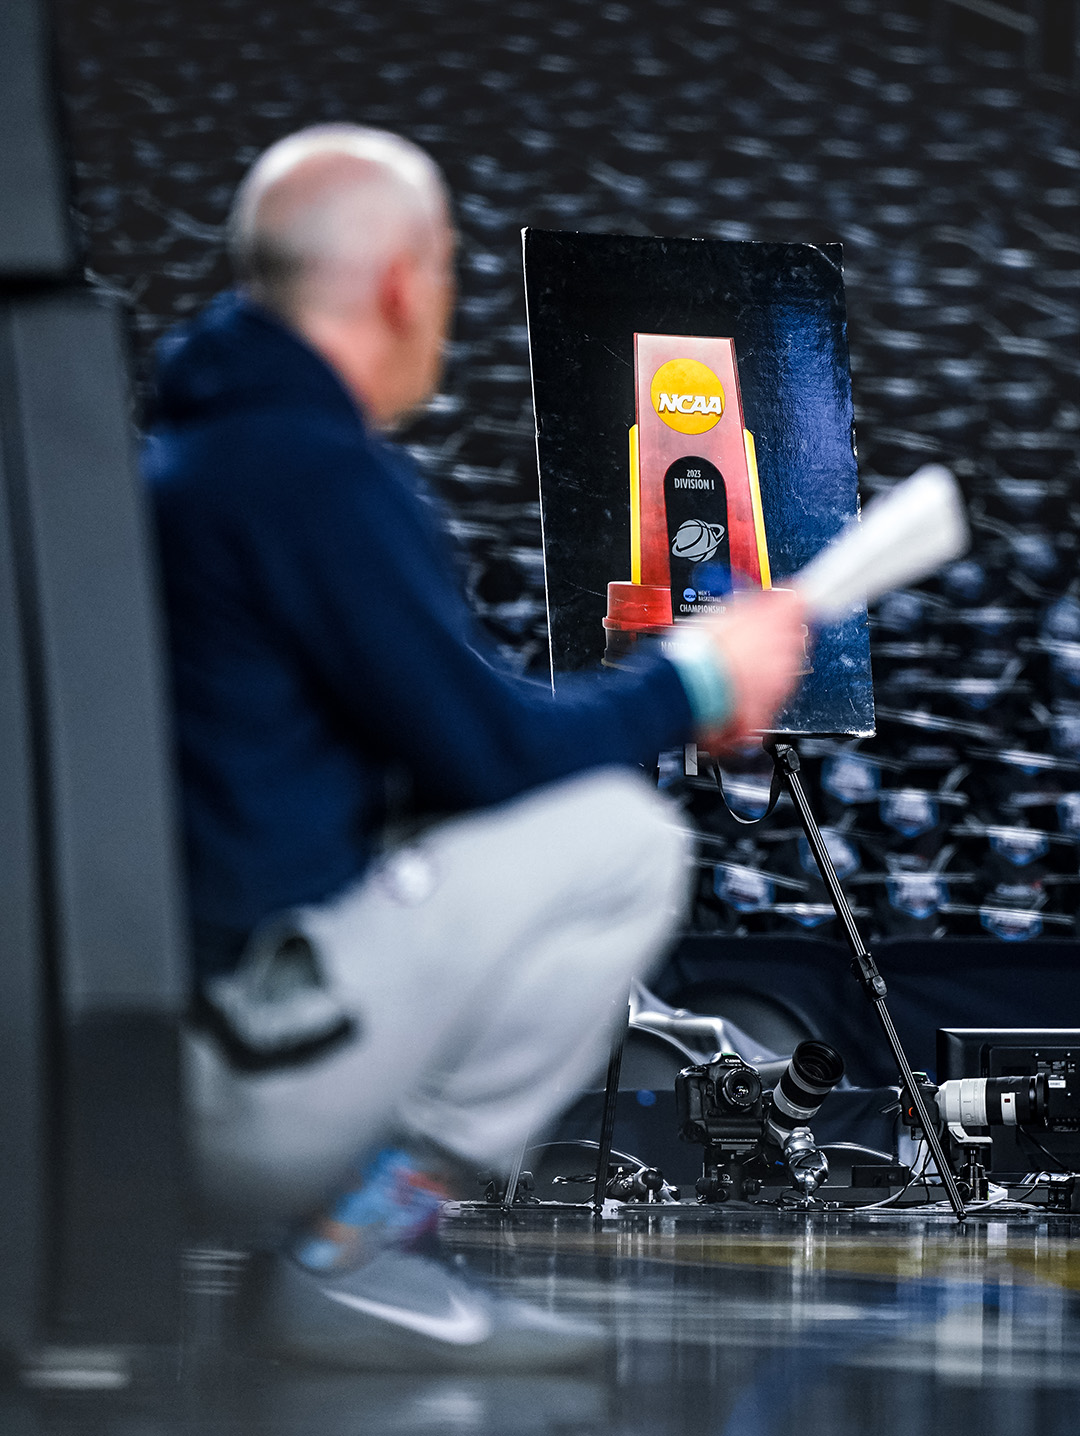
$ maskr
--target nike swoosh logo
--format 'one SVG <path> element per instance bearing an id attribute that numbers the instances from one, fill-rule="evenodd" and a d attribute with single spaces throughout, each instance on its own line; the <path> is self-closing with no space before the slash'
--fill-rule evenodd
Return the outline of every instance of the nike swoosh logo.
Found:
<path id="1" fill-rule="evenodd" d="M 459 1346 L 478 1344 L 492 1333 L 492 1321 L 483 1312 L 469 1307 L 456 1296 L 451 1295 L 451 1314 L 447 1316 L 431 1315 L 374 1301 L 346 1293 L 324 1289 L 324 1294 L 336 1301 L 355 1310 L 369 1314 L 436 1340 Z"/>

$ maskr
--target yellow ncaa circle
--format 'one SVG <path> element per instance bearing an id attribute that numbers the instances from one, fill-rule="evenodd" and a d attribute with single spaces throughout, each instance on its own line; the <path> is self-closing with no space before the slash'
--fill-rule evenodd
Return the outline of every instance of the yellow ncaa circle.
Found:
<path id="1" fill-rule="evenodd" d="M 663 422 L 676 431 L 690 435 L 702 434 L 713 428 L 725 410 L 725 395 L 720 379 L 704 364 L 691 358 L 677 358 L 664 363 L 655 373 L 651 382 L 651 398 L 654 409 Z"/>

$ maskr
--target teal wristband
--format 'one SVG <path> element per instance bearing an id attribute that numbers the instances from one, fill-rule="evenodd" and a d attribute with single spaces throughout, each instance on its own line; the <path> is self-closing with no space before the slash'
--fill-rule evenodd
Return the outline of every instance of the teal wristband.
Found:
<path id="1" fill-rule="evenodd" d="M 687 623 L 676 626 L 665 646 L 665 654 L 675 667 L 688 699 L 696 728 L 700 731 L 716 730 L 725 726 L 734 711 L 734 696 L 729 672 L 711 640 L 696 624 Z"/>

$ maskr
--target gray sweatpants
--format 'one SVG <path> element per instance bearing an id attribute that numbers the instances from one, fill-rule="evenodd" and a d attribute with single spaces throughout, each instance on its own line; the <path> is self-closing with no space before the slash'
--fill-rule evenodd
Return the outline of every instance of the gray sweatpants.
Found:
<path id="1" fill-rule="evenodd" d="M 430 1140 L 478 1167 L 505 1167 L 528 1134 L 539 1134 L 602 1067 L 617 1024 L 625 1020 L 629 979 L 647 976 L 664 950 L 681 913 L 688 882 L 687 839 L 671 806 L 637 775 L 610 767 L 532 793 L 514 802 L 443 823 L 381 861 L 355 886 L 327 905 L 299 910 L 298 925 L 310 938 L 335 990 L 358 1020 L 355 1040 L 301 1067 L 253 1075 L 233 1071 L 209 1038 L 193 1032 L 188 1039 L 191 1138 L 204 1189 L 215 1204 L 266 1220 L 297 1215 L 324 1197 L 364 1153 L 393 1133 Z"/>

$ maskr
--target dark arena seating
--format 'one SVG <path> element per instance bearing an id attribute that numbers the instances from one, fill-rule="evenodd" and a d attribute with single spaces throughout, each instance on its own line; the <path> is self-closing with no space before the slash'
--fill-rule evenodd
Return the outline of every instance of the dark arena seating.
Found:
<path id="1" fill-rule="evenodd" d="M 200 23 L 193 7 L 114 3 L 60 8 L 78 204 L 95 282 L 132 304 L 139 372 L 145 374 L 154 338 L 228 282 L 219 229 L 230 190 L 251 158 L 277 136 L 309 122 L 347 117 L 399 129 L 429 147 L 449 175 L 462 236 L 460 313 L 444 392 L 410 435 L 411 446 L 449 506 L 475 604 L 522 667 L 543 671 L 546 627 L 519 235 L 521 226 L 678 235 L 843 241 L 860 472 L 867 496 L 931 458 L 952 463 L 968 494 L 978 539 L 971 559 L 916 592 L 891 595 L 873 614 L 879 737 L 859 746 L 855 788 L 833 761 L 841 744 L 804 744 L 804 768 L 820 817 L 852 840 L 854 894 L 873 937 L 931 934 L 1071 938 L 1080 897 L 1075 856 L 1080 779 L 1080 684 L 1072 643 L 1080 639 L 1073 504 L 1076 475 L 1076 148 L 1069 126 L 1070 50 L 1056 5 L 1053 54 L 1038 52 L 1026 8 L 1014 5 L 1017 27 L 979 16 L 980 6 L 843 4 L 832 8 L 774 3 L 690 11 L 683 5 L 510 4 L 495 23 L 488 3 L 407 3 L 393 22 L 358 4 L 309 4 L 298 30 L 290 7 L 222 4 Z M 712 863 L 703 867 L 694 931 L 837 934 L 826 914 L 791 909 L 821 896 L 811 881 L 742 915 L 722 899 Z M 788 807 L 740 843 L 709 844 L 709 859 L 800 870 Z M 988 827 L 1019 825 L 1048 833 L 1050 850 L 1032 868 L 1028 851 L 1008 855 Z M 707 831 L 724 824 L 713 786 L 683 796 Z M 897 813 L 896 791 L 924 793 L 916 820 Z M 905 884 L 902 875 L 926 870 L 941 881 Z M 1028 920 L 998 914 L 1034 908 Z"/>
<path id="2" fill-rule="evenodd" d="M 251 1249 L 194 1209 L 185 1172 L 180 1053 L 189 988 L 157 580 L 135 460 L 155 341 L 229 283 L 222 226 L 235 183 L 267 144 L 306 124 L 345 119 L 397 130 L 427 147 L 448 175 L 461 237 L 459 310 L 443 389 L 404 437 L 448 511 L 471 601 L 520 672 L 546 671 L 546 618 L 520 228 L 843 243 L 860 480 L 868 497 L 930 460 L 948 463 L 963 486 L 975 537 L 971 554 L 919 588 L 889 594 L 870 612 L 878 735 L 852 744 L 822 735 L 801 743 L 803 775 L 914 1068 L 936 1077 L 938 1028 L 1080 1030 L 1080 145 L 1074 124 L 1080 36 L 1075 0 L 401 0 L 6 0 L 0 19 L 0 1271 L 0 1430 L 24 1436 L 413 1433 L 507 1436 L 771 1436 L 797 1423 L 806 1436 L 943 1436 L 965 1424 L 990 1436 L 1065 1436 L 1080 1411 L 1080 1179 L 1043 1184 L 1037 1209 L 984 1208 L 959 1229 L 927 1185 L 922 1214 L 695 1208 L 681 1224 L 658 1206 L 619 1219 L 498 1204 L 459 1212 L 446 1237 L 463 1262 L 537 1301 L 614 1322 L 617 1352 L 608 1371 L 561 1378 L 356 1377 L 281 1366 L 247 1347 L 241 1285 Z M 914 1148 L 898 1131 L 896 1069 L 849 967 L 843 936 L 787 799 L 753 828 L 731 819 L 763 811 L 771 774 L 755 761 L 690 777 L 670 755 L 658 778 L 701 834 L 693 911 L 654 992 L 665 1004 L 726 1018 L 774 1054 L 819 1037 L 845 1054 L 850 1138 L 911 1161 Z M 638 1031 L 628 1041 L 614 1148 L 691 1185 L 701 1151 L 674 1142 L 676 1050 Z M 570 1146 L 527 1154 L 535 1173 L 588 1178 L 602 1099 L 585 1092 L 554 1136 Z M 542 1190 L 584 1201 L 588 1186 Z"/>

